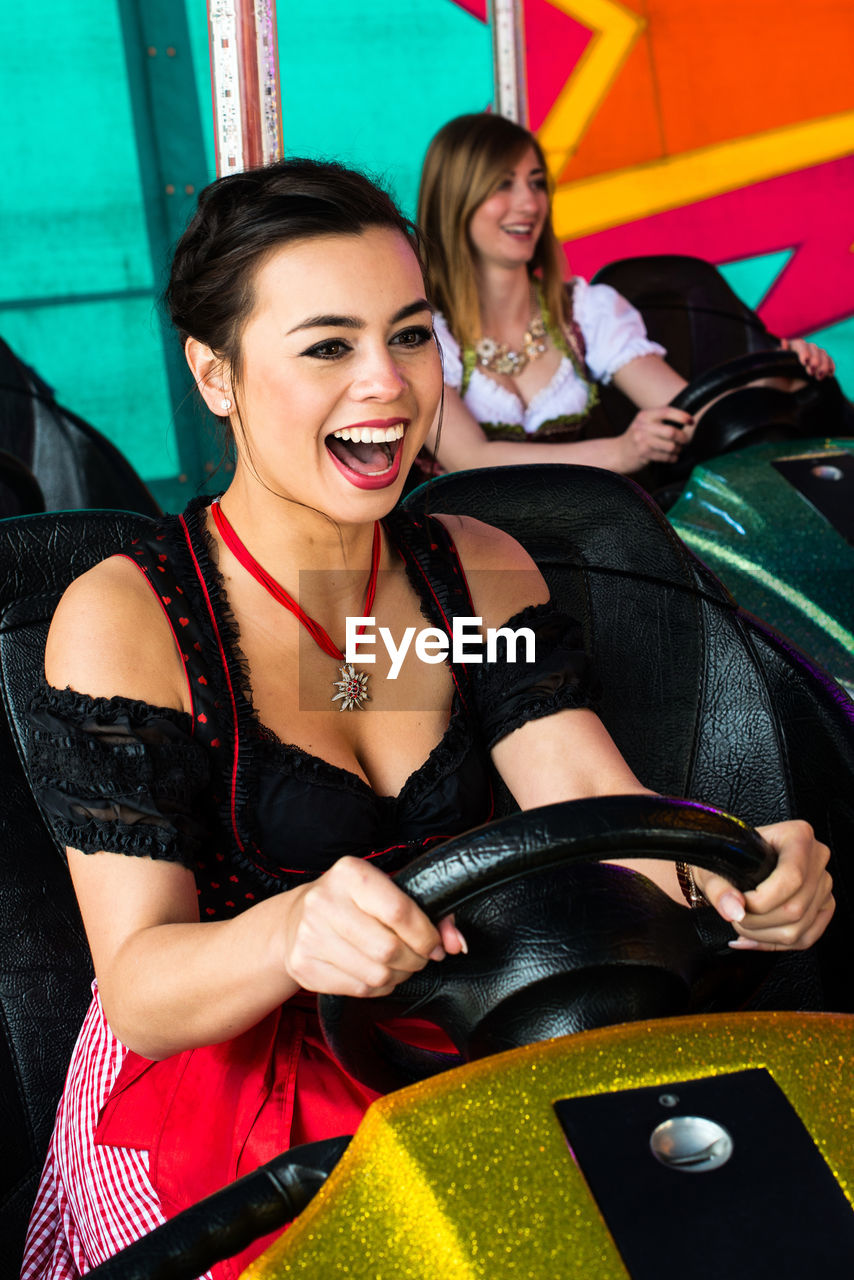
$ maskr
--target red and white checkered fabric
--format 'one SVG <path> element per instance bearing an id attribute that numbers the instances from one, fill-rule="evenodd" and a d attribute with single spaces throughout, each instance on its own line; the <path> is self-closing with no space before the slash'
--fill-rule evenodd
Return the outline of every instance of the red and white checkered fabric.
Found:
<path id="1" fill-rule="evenodd" d="M 21 1280 L 75 1280 L 165 1221 L 159 1198 L 149 1179 L 147 1151 L 95 1144 L 94 1136 L 100 1114 L 128 1051 L 110 1031 L 94 984 L 94 997 L 75 1047 L 28 1233 Z"/>

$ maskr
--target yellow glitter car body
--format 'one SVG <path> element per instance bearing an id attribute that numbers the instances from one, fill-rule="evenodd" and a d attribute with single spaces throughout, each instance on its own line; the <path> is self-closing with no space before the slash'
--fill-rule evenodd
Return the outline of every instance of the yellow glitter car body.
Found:
<path id="1" fill-rule="evenodd" d="M 629 1275 L 568 1145 L 553 1105 L 557 1099 L 677 1082 L 764 1067 L 792 1104 L 850 1203 L 854 1186 L 854 1120 L 850 1076 L 854 1045 L 854 1016 L 765 1012 L 678 1018 L 616 1026 L 537 1044 L 475 1062 L 382 1098 L 370 1108 L 347 1152 L 314 1200 L 278 1242 L 244 1273 L 243 1280 L 280 1280 L 293 1276 L 381 1280 L 548 1280 L 569 1275 L 601 1280 L 624 1280 Z"/>

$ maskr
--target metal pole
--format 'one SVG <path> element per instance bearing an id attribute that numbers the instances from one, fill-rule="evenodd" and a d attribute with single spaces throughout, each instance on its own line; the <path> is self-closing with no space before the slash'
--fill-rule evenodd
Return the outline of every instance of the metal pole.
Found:
<path id="1" fill-rule="evenodd" d="M 528 106 L 525 55 L 524 0 L 489 0 L 489 20 L 492 33 L 495 89 L 495 108 L 497 113 L 528 128 Z"/>
<path id="2" fill-rule="evenodd" d="M 281 157 L 283 152 L 275 0 L 208 0 L 208 13 L 217 175 L 221 176 L 272 162 Z"/>

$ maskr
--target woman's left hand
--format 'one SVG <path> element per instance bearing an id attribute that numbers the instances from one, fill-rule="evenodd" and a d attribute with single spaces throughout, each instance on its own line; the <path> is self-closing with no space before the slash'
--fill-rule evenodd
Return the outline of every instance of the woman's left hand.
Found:
<path id="1" fill-rule="evenodd" d="M 819 380 L 834 374 L 835 370 L 834 362 L 828 353 L 816 344 L 799 338 L 781 340 L 781 347 L 796 354 L 807 373 Z"/>
<path id="2" fill-rule="evenodd" d="M 721 877 L 699 868 L 694 868 L 694 877 L 698 887 L 723 918 L 731 922 L 739 937 L 729 945 L 735 949 L 775 951 L 807 949 L 822 935 L 835 910 L 831 878 L 827 870 L 829 851 L 826 845 L 817 841 L 809 824 L 797 819 L 758 828 L 779 854 L 776 869 L 755 889 L 743 894 Z"/>

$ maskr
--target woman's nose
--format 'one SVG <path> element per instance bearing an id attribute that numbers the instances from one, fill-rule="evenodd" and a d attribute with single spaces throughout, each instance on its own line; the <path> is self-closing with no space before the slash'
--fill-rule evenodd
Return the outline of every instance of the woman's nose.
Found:
<path id="1" fill-rule="evenodd" d="M 407 386 L 406 380 L 388 348 L 384 348 L 382 352 L 367 354 L 361 364 L 354 382 L 353 391 L 358 398 L 391 401 L 397 398 Z"/>
<path id="2" fill-rule="evenodd" d="M 515 200 L 516 208 L 520 211 L 529 212 L 536 211 L 538 207 L 537 195 L 530 187 L 527 183 L 519 185 L 515 193 Z"/>

